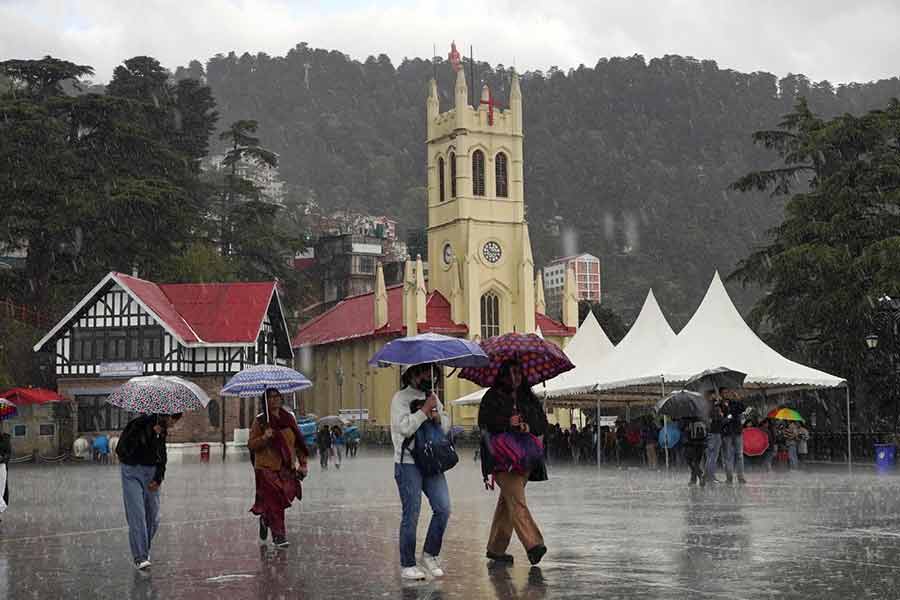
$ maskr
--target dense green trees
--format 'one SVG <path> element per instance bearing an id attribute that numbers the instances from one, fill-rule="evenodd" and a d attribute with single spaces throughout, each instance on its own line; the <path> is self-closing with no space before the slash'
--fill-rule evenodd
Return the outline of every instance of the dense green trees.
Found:
<path id="1" fill-rule="evenodd" d="M 753 321 L 766 323 L 776 347 L 843 376 L 856 385 L 870 379 L 872 363 L 868 360 L 865 336 L 875 328 L 874 315 L 882 296 L 900 297 L 900 103 L 893 99 L 885 109 L 872 111 L 860 116 L 846 114 L 827 120 L 815 115 L 806 101 L 801 99 L 775 130 L 758 131 L 753 137 L 758 143 L 780 156 L 781 164 L 743 176 L 732 186 L 739 191 L 768 190 L 776 197 L 787 197 L 784 221 L 772 230 L 771 241 L 742 261 L 733 278 L 763 286 L 768 291 L 752 312 Z M 874 422 L 878 422 L 877 403 L 868 403 L 875 408 Z"/>
<path id="2" fill-rule="evenodd" d="M 524 74 L 526 198 L 537 265 L 563 253 L 562 237 L 573 232 L 579 241 L 577 249 L 603 257 L 604 302 L 632 319 L 651 285 L 676 328 L 685 322 L 699 302 L 716 268 L 726 274 L 753 248 L 766 242 L 766 231 L 780 222 L 783 206 L 762 194 L 744 195 L 729 191 L 729 184 L 744 173 L 772 166 L 772 155 L 752 144 L 751 133 L 774 125 L 801 95 L 815 111 L 826 116 L 860 112 L 883 105 L 900 92 L 898 79 L 836 87 L 793 74 L 781 79 L 767 73 L 740 73 L 719 68 L 716 63 L 671 55 L 651 60 L 638 56 L 600 60 L 595 66 Z M 425 224 L 424 179 L 425 97 L 436 66 L 430 61 L 409 58 L 396 66 L 384 55 L 357 62 L 338 52 L 311 48 L 302 43 L 282 56 L 229 54 L 211 57 L 204 68 L 195 62 L 181 72 L 203 76 L 213 90 L 225 123 L 252 115 L 259 117 L 259 135 L 279 157 L 281 174 L 293 189 L 329 210 L 347 207 L 395 216 L 408 229 Z M 501 105 L 507 100 L 510 70 L 478 62 L 475 78 L 488 82 Z M 453 74 L 448 63 L 438 59 L 436 67 L 442 111 L 453 102 Z M 731 285 L 739 305 L 747 309 L 760 292 Z"/>

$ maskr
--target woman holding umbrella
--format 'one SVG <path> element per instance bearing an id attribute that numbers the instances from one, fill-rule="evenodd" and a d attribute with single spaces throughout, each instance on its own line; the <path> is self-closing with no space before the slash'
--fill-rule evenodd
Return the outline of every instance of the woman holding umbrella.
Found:
<path id="1" fill-rule="evenodd" d="M 501 365 L 494 385 L 485 394 L 481 402 L 478 419 L 479 427 L 490 435 L 490 440 L 482 451 L 482 470 L 487 486 L 494 487 L 486 482 L 490 476 L 500 486 L 500 494 L 491 527 L 486 554 L 487 558 L 499 562 L 513 562 L 513 557 L 506 552 L 514 529 L 525 549 L 532 565 L 538 564 L 546 552 L 542 535 L 527 506 L 524 487 L 528 481 L 543 481 L 547 479 L 546 467 L 543 461 L 543 446 L 538 437 L 545 434 L 548 426 L 544 410 L 523 378 L 522 367 L 518 361 L 508 360 Z"/>
<path id="2" fill-rule="evenodd" d="M 286 536 L 284 513 L 298 494 L 299 480 L 306 476 L 308 451 L 295 419 L 290 413 L 282 408 L 283 400 L 281 393 L 276 389 L 267 389 L 263 398 L 265 409 L 253 422 L 247 446 L 253 454 L 256 491 L 255 503 L 249 511 L 259 516 L 259 536 L 261 541 L 265 541 L 271 527 L 274 546 L 281 548 L 289 545 Z"/>

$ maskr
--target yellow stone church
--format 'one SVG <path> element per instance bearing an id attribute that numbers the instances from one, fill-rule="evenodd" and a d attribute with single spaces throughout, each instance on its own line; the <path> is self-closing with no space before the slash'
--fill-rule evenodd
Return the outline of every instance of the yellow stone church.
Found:
<path id="1" fill-rule="evenodd" d="M 336 414 L 342 409 L 367 409 L 370 427 L 389 426 L 389 403 L 399 384 L 399 369 L 368 367 L 367 360 L 382 346 L 395 337 L 428 332 L 478 339 L 509 332 L 536 332 L 563 347 L 578 325 L 578 311 L 573 273 L 567 272 L 562 324 L 545 315 L 542 282 L 535 274 L 524 201 L 522 96 L 517 74 L 512 75 L 508 109 L 495 109 L 489 88 L 484 85 L 478 107 L 469 106 L 466 76 L 457 61 L 454 107 L 441 113 L 436 81 L 432 80 L 427 101 L 427 125 L 428 279 L 421 260 L 407 260 L 403 285 L 385 287 L 381 266 L 377 267 L 375 292 L 345 299 L 329 311 L 300 327 L 294 341 L 300 368 L 316 385 L 301 396 L 301 410 L 321 415 Z M 470 383 L 453 376 L 448 368 L 441 382 L 441 394 L 455 425 L 474 425 L 478 408 L 453 407 L 450 401 L 477 389 Z"/>

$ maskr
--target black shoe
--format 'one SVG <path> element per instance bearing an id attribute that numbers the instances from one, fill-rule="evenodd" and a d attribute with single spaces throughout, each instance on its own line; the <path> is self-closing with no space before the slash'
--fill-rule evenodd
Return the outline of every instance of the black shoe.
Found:
<path id="1" fill-rule="evenodd" d="M 277 548 L 284 548 L 289 546 L 290 544 L 285 537 L 281 536 L 273 536 L 273 545 Z"/>
<path id="2" fill-rule="evenodd" d="M 542 543 L 528 550 L 527 553 L 531 565 L 537 565 L 541 560 L 547 551 L 546 547 Z"/>
<path id="3" fill-rule="evenodd" d="M 265 541 L 268 537 L 268 528 L 262 516 L 259 516 L 259 537 L 260 541 Z"/>
<path id="4" fill-rule="evenodd" d="M 494 553 L 489 551 L 485 554 L 487 558 L 493 561 L 501 563 L 507 563 L 511 564 L 514 562 L 514 558 L 512 555 L 504 553 L 500 554 Z"/>

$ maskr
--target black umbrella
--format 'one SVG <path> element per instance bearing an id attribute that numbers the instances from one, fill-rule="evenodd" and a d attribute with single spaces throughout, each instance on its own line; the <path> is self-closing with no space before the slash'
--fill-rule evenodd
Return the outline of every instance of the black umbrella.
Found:
<path id="1" fill-rule="evenodd" d="M 674 392 L 656 404 L 656 412 L 675 420 L 683 418 L 694 418 L 707 419 L 709 412 L 709 404 L 702 394 L 687 390 L 680 390 Z"/>
<path id="2" fill-rule="evenodd" d="M 718 391 L 722 389 L 738 389 L 742 388 L 746 373 L 738 371 L 725 367 L 719 367 L 706 370 L 690 378 L 685 385 L 687 389 L 699 392 L 711 390 Z"/>

